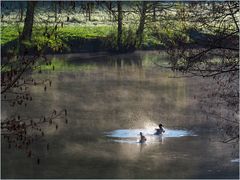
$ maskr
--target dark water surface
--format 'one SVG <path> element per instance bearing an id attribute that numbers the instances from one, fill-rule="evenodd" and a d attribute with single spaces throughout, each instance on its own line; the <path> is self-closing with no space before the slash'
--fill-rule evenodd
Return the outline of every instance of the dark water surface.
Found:
<path id="1" fill-rule="evenodd" d="M 46 136 L 34 144 L 34 150 L 41 160 L 38 166 L 36 162 L 36 156 L 29 160 L 24 152 L 8 149 L 6 144 L 2 140 L 2 153 L 1 170 L 2 178 L 158 178 L 239 178 L 239 163 L 230 161 L 237 158 L 235 154 L 236 149 L 230 145 L 219 142 L 219 139 L 214 122 L 209 121 L 201 111 L 195 98 L 195 94 L 201 94 L 201 87 L 207 84 L 200 78 L 189 79 L 183 78 L 172 78 L 175 74 L 171 71 L 154 66 L 154 61 L 159 60 L 162 64 L 167 57 L 165 53 L 151 52 L 137 52 L 132 54 L 120 55 L 109 55 L 102 53 L 58 56 L 54 62 L 56 66 L 56 71 L 45 71 L 41 74 L 32 75 L 38 78 L 49 78 L 53 80 L 52 87 L 45 93 L 42 87 L 31 88 L 34 100 L 25 108 L 21 106 L 14 110 L 9 108 L 6 104 L 2 104 L 2 119 L 12 114 L 16 110 L 22 115 L 34 117 L 39 117 L 50 112 L 54 109 L 68 108 L 69 122 L 66 126 L 60 119 L 58 131 L 53 127 L 46 127 Z M 160 123 L 164 124 L 167 132 L 161 137 L 153 136 L 154 129 Z M 143 144 L 138 143 L 140 130 L 146 135 L 147 143 Z M 50 143 L 50 152 L 45 149 L 46 143 Z"/>

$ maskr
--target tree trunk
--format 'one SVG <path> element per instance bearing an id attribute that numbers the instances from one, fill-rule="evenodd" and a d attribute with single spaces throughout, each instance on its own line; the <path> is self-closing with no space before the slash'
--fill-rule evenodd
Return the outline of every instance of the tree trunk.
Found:
<path id="1" fill-rule="evenodd" d="M 23 15 L 24 11 L 23 6 L 23 2 L 19 2 L 20 10 L 20 22 L 23 22 Z"/>
<path id="2" fill-rule="evenodd" d="M 121 51 L 122 49 L 122 22 L 123 18 L 122 11 L 122 6 L 121 1 L 119 1 L 117 2 L 118 18 L 118 32 L 117 41 L 118 51 Z"/>
<path id="3" fill-rule="evenodd" d="M 146 17 L 147 3 L 146 1 L 142 1 L 142 7 L 140 16 L 140 20 L 138 28 L 136 34 L 137 42 L 137 46 L 141 46 L 143 38 L 143 34 L 145 21 Z"/>
<path id="4" fill-rule="evenodd" d="M 109 9 L 111 13 L 112 11 L 112 2 L 110 0 L 109 5 Z M 112 16 L 110 12 L 110 21 L 112 21 Z"/>
<path id="5" fill-rule="evenodd" d="M 25 53 L 23 52 L 27 49 L 26 48 L 24 44 L 24 41 L 28 41 L 31 40 L 33 24 L 34 20 L 34 13 L 35 7 L 37 3 L 37 1 L 28 1 L 27 4 L 27 10 L 22 33 L 20 37 L 20 53 Z"/>
<path id="6" fill-rule="evenodd" d="M 153 14 L 152 19 L 154 23 L 156 20 L 156 8 L 157 2 L 155 0 L 153 3 Z"/>
<path id="7" fill-rule="evenodd" d="M 94 6 L 93 2 L 87 2 L 86 5 L 86 16 L 87 16 L 89 21 L 91 21 L 91 14 L 93 10 Z"/>
<path id="8" fill-rule="evenodd" d="M 72 10 L 75 11 L 76 6 L 76 2 L 74 1 L 71 2 L 72 8 Z"/>
<path id="9" fill-rule="evenodd" d="M 91 3 L 88 3 L 88 16 L 90 22 L 91 20 Z"/>
<path id="10" fill-rule="evenodd" d="M 59 8 L 58 9 L 58 13 L 61 14 L 62 12 L 62 8 L 64 4 L 63 3 L 65 2 L 59 1 L 58 2 Z"/>
<path id="11" fill-rule="evenodd" d="M 54 10 L 54 14 L 55 24 L 57 21 L 57 3 L 55 2 L 53 2 Z"/>

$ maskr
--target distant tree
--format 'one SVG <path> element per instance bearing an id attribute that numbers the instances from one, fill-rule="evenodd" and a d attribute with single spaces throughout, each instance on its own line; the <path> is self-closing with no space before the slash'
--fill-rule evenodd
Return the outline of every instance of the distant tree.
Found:
<path id="1" fill-rule="evenodd" d="M 210 119 L 222 120 L 222 123 L 218 125 L 225 133 L 220 132 L 224 137 L 222 142 L 238 141 L 239 137 L 239 120 L 238 116 L 239 112 L 239 27 L 238 23 L 239 7 L 239 2 L 193 2 L 183 4 L 184 6 L 178 14 L 176 14 L 176 19 L 184 16 L 188 13 L 188 18 L 182 20 L 186 21 L 182 33 L 190 37 L 191 46 L 196 48 L 189 48 L 189 44 L 180 37 L 175 39 L 167 46 L 168 52 L 171 56 L 170 64 L 172 69 L 180 71 L 188 74 L 185 76 L 201 76 L 205 78 L 209 77 L 214 79 L 215 83 L 205 91 L 208 92 L 207 97 L 210 96 L 216 100 L 214 102 L 208 101 L 208 98 L 204 98 L 202 102 L 202 106 L 205 112 L 210 115 Z M 226 113 L 219 112 L 220 108 L 224 109 Z"/>
<path id="2" fill-rule="evenodd" d="M 54 19 L 56 23 L 57 21 L 57 12 L 58 14 L 57 8 L 58 2 L 57 4 L 54 0 L 52 3 L 54 14 Z"/>
<path id="3" fill-rule="evenodd" d="M 23 20 L 23 17 L 24 15 L 23 16 L 24 12 L 23 2 L 21 1 L 19 1 L 19 5 L 20 9 L 19 7 L 20 15 L 20 22 L 24 21 Z"/>
<path id="4" fill-rule="evenodd" d="M 27 8 L 26 15 L 24 23 L 24 25 L 22 33 L 20 37 L 20 53 L 23 54 L 24 54 L 27 49 L 26 45 L 26 41 L 27 42 L 31 40 L 33 25 L 34 19 L 34 15 L 35 7 L 37 3 L 37 1 L 28 1 L 27 4 Z"/>
<path id="5" fill-rule="evenodd" d="M 86 16 L 88 19 L 88 21 L 91 21 L 91 16 L 94 6 L 94 2 L 92 1 L 83 2 L 85 3 Z"/>
<path id="6" fill-rule="evenodd" d="M 145 23 L 146 16 L 147 6 L 147 1 L 143 1 L 141 2 L 140 11 L 140 19 L 138 28 L 136 32 L 136 43 L 138 47 L 141 46 L 143 39 L 143 34 Z"/>
<path id="7" fill-rule="evenodd" d="M 71 1 L 70 3 L 72 7 L 72 10 L 75 11 L 76 7 L 76 2 L 75 1 Z"/>
<path id="8" fill-rule="evenodd" d="M 122 2 L 120 1 L 118 1 L 117 4 L 118 20 L 118 32 L 117 41 L 118 51 L 122 51 L 122 47 L 123 49 L 122 44 L 123 46 L 122 39 L 122 35 L 123 31 L 122 33 L 123 29 L 122 30 L 123 21 L 122 23 L 123 19 L 122 4 Z"/>
<path id="9" fill-rule="evenodd" d="M 155 22 L 156 20 L 156 13 L 157 3 L 159 2 L 155 1 L 153 2 L 151 3 L 153 3 L 152 6 L 152 10 L 153 12 L 152 17 L 152 21 Z"/>
<path id="10" fill-rule="evenodd" d="M 106 3 L 106 6 L 108 10 L 110 18 L 110 21 L 112 21 L 112 14 L 114 13 L 113 9 L 113 5 L 112 1 L 108 1 L 104 3 Z"/>
<path id="11" fill-rule="evenodd" d="M 62 10 L 64 6 L 64 2 L 62 1 L 56 1 L 58 5 L 58 13 L 61 14 L 62 12 Z"/>

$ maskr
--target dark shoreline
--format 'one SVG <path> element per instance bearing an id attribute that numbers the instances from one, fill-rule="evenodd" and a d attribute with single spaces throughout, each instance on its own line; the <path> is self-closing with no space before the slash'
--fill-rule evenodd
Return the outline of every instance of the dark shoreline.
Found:
<path id="1" fill-rule="evenodd" d="M 72 40 L 64 43 L 67 45 L 67 48 L 63 48 L 63 49 L 59 51 L 55 51 L 51 50 L 48 46 L 44 52 L 44 55 L 50 55 L 69 54 L 88 53 L 105 52 L 109 54 L 122 54 L 131 53 L 137 51 L 155 51 L 168 50 L 168 48 L 162 45 L 154 46 L 153 45 L 145 46 L 141 47 L 143 48 L 126 49 L 120 52 L 116 50 L 108 44 L 108 45 L 100 39 L 89 39 L 85 40 L 81 39 L 82 40 Z M 17 47 L 17 40 L 15 40 L 1 46 L 1 57 L 4 58 L 8 57 L 14 54 L 14 51 Z M 183 44 L 184 48 L 189 49 L 196 49 L 203 48 L 205 47 L 196 44 L 190 43 L 192 44 Z M 31 50 L 30 48 L 28 54 L 30 55 L 34 55 L 36 51 L 33 47 Z"/>

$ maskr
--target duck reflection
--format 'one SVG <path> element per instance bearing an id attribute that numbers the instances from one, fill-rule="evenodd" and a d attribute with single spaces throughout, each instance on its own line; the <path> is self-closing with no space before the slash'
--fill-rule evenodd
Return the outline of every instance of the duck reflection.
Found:
<path id="1" fill-rule="evenodd" d="M 141 154 L 146 147 L 148 145 L 145 143 L 140 143 L 140 152 Z"/>
<path id="2" fill-rule="evenodd" d="M 158 137 L 159 142 L 162 144 L 164 144 L 164 139 L 163 134 L 160 134 Z"/>

